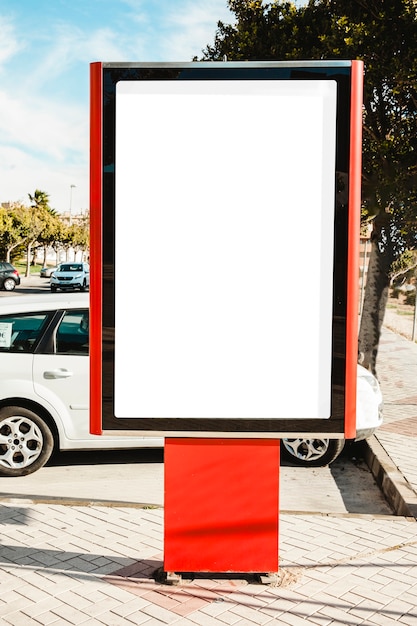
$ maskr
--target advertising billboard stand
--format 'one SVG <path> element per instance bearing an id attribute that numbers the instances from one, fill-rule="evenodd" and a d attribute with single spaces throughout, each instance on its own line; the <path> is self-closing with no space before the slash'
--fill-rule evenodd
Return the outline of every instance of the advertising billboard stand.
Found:
<path id="1" fill-rule="evenodd" d="M 165 572 L 208 572 L 265 573 L 278 571 L 279 439 L 295 437 L 355 438 L 356 431 L 356 400 L 363 62 L 323 60 L 273 62 L 95 63 L 91 64 L 91 142 L 90 433 L 165 438 Z"/>

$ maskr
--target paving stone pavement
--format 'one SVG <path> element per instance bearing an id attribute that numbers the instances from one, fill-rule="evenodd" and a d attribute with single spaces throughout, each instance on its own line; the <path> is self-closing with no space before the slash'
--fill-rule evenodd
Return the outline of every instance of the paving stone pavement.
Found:
<path id="1" fill-rule="evenodd" d="M 26 504 L 17 500 L 0 504 L 0 624 L 25 625 L 31 624 L 58 625 L 80 624 L 117 626 L 137 624 L 153 625 L 176 624 L 187 626 L 235 625 L 248 626 L 269 624 L 298 625 L 417 625 L 417 525 L 415 516 L 337 514 L 280 514 L 280 569 L 278 578 L 269 584 L 261 584 L 252 577 L 240 575 L 184 575 L 179 586 L 169 586 L 156 582 L 153 575 L 163 564 L 163 509 L 91 506 L 68 506 L 57 504 Z M 385 424 L 370 442 L 384 475 L 391 472 L 398 483 L 405 504 L 412 513 L 417 490 L 417 474 L 415 463 L 417 456 L 417 345 L 384 328 L 378 363 L 378 372 L 385 399 Z"/>
<path id="2" fill-rule="evenodd" d="M 408 340 L 398 333 L 384 327 L 377 359 L 377 373 L 384 398 L 384 423 L 374 437 L 387 454 L 394 467 L 398 469 L 403 481 L 402 496 L 404 503 L 404 512 L 417 518 L 417 371 L 417 343 Z"/>
<path id="3" fill-rule="evenodd" d="M 258 624 L 363 624 L 388 625 L 396 623 L 410 625 L 417 624 L 417 535 L 415 522 L 403 517 L 383 516 L 281 515 L 280 584 L 263 585 L 241 575 L 224 577 L 210 575 L 191 578 L 184 577 L 181 586 L 169 586 L 155 582 L 152 574 L 162 566 L 163 536 L 163 509 L 116 508 L 95 506 L 83 507 L 40 504 L 36 505 L 7 504 L 0 507 L 2 535 L 0 558 L 0 621 L 5 624 L 89 624 L 93 625 L 162 624 L 206 625 L 221 624 L 253 625 Z"/>

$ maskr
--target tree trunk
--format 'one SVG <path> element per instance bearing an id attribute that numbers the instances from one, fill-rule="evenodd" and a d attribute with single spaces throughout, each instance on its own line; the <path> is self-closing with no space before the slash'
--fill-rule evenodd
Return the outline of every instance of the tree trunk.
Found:
<path id="1" fill-rule="evenodd" d="M 391 239 L 391 232 L 389 218 L 385 212 L 375 218 L 373 231 L 371 239 L 372 244 L 369 262 L 363 307 L 359 333 L 359 351 L 358 360 L 361 365 L 372 372 L 376 377 L 376 364 L 378 349 L 388 296 L 390 280 L 390 270 L 392 263 L 395 259 L 394 245 Z"/>
<path id="2" fill-rule="evenodd" d="M 28 277 L 30 276 L 30 270 L 31 252 L 32 242 L 31 242 L 27 244 L 26 253 L 26 269 L 25 276 Z"/>
<path id="3" fill-rule="evenodd" d="M 19 242 L 14 244 L 8 247 L 7 246 L 6 255 L 6 261 L 10 263 L 11 255 L 12 250 L 14 249 L 23 243 L 23 241 L 21 241 Z"/>

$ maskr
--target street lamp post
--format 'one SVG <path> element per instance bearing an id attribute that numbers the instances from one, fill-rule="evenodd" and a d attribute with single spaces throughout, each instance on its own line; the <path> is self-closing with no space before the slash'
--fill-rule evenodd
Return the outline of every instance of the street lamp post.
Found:
<path id="1" fill-rule="evenodd" d="M 71 184 L 70 187 L 70 195 L 69 214 L 69 225 L 71 225 L 72 219 L 72 190 L 77 186 L 73 184 Z"/>

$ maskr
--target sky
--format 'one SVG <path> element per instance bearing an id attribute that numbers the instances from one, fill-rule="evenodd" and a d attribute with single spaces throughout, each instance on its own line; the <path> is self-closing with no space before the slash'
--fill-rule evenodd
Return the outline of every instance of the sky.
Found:
<path id="1" fill-rule="evenodd" d="M 89 66 L 91 62 L 176 62 L 191 61 L 208 44 L 213 42 L 218 20 L 232 24 L 234 16 L 228 9 L 226 0 L 0 0 L 0 202 L 21 202 L 30 205 L 28 195 L 39 189 L 49 194 L 50 206 L 61 213 L 71 210 L 76 215 L 89 207 Z"/>

